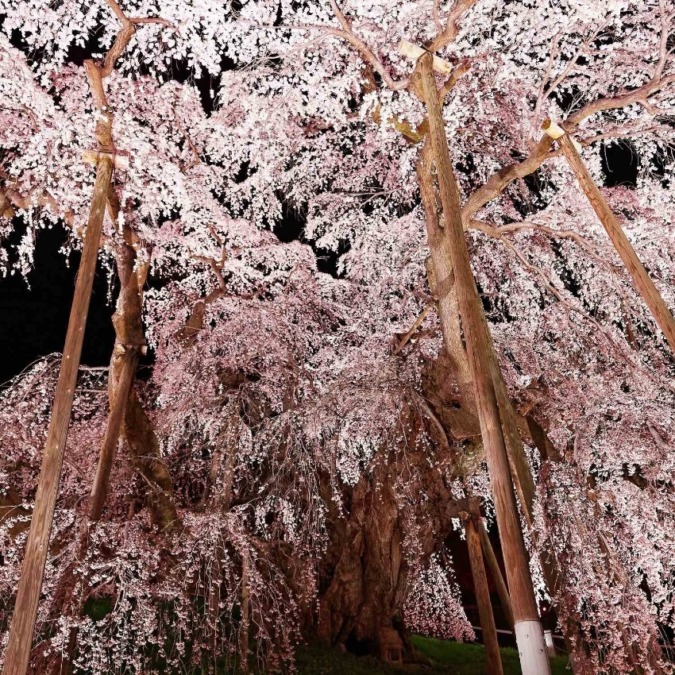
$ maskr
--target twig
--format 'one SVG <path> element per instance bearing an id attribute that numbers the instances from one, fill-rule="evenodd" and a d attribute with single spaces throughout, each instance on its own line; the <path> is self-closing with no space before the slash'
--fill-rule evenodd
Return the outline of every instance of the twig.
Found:
<path id="1" fill-rule="evenodd" d="M 427 305 L 425 308 L 415 321 L 411 328 L 407 331 L 394 351 L 394 355 L 398 355 L 402 350 L 423 322 L 431 309 L 433 305 Z"/>
<path id="2" fill-rule="evenodd" d="M 658 80 L 663 76 L 668 54 L 667 46 L 669 34 L 669 17 L 666 8 L 666 0 L 659 0 L 660 9 L 661 31 L 659 45 L 659 60 L 658 60 L 654 75 L 654 80 Z"/>

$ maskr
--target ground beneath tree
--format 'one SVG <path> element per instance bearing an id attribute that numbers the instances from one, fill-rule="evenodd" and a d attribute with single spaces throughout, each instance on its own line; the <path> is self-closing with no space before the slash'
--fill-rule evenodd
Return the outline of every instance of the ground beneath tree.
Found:
<path id="1" fill-rule="evenodd" d="M 383 664 L 373 657 L 358 657 L 338 651 L 315 647 L 303 647 L 299 652 L 297 658 L 298 671 L 300 675 L 399 675 L 407 673 L 434 675 L 488 675 L 485 665 L 484 648 L 480 645 L 464 644 L 414 636 L 413 643 L 422 655 L 430 661 L 429 665 L 405 665 L 401 667 L 390 667 Z M 501 648 L 504 675 L 519 675 L 521 671 L 516 650 L 509 648 Z M 567 657 L 557 657 L 551 661 L 552 675 L 570 674 Z"/>

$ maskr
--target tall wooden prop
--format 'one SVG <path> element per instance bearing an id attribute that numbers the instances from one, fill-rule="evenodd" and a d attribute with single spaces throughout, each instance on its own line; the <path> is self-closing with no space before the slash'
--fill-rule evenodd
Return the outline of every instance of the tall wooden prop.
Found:
<path id="1" fill-rule="evenodd" d="M 138 348 L 134 346 L 116 345 L 115 349 L 120 352 L 123 363 L 120 376 L 115 388 L 113 395 L 104 438 L 101 446 L 95 479 L 91 494 L 89 517 L 92 522 L 98 521 L 102 514 L 107 493 L 110 474 L 112 467 L 115 449 L 118 442 L 129 396 L 133 383 L 138 361 Z"/>
<path id="2" fill-rule="evenodd" d="M 638 257 L 614 214 L 599 190 L 578 152 L 574 141 L 565 130 L 549 119 L 542 126 L 546 133 L 558 142 L 583 191 L 586 195 L 631 277 L 635 286 L 650 310 L 653 317 L 665 336 L 671 349 L 675 354 L 675 319 Z"/>
<path id="3" fill-rule="evenodd" d="M 125 241 L 119 245 L 116 255 L 117 268 L 121 287 L 113 320 L 116 334 L 116 340 L 109 370 L 109 391 L 110 409 L 105 433 L 99 454 L 99 459 L 90 498 L 89 511 L 90 521 L 97 522 L 101 517 L 106 499 L 115 450 L 121 433 L 129 397 L 132 389 L 140 353 L 145 353 L 144 338 L 140 324 L 129 328 L 127 324 L 130 317 L 138 318 L 140 323 L 141 304 L 140 293 L 147 269 L 147 265 L 141 266 L 142 272 L 136 269 L 136 255 L 132 245 L 126 241 L 131 238 L 126 225 L 123 230 L 125 235 Z M 113 188 L 108 195 L 108 210 L 111 220 L 118 223 L 120 212 L 120 203 Z"/>
<path id="4" fill-rule="evenodd" d="M 80 360 L 87 315 L 89 307 L 108 192 L 112 177 L 114 158 L 112 154 L 97 152 L 96 177 L 92 201 L 76 283 L 63 354 L 31 522 L 5 657 L 3 675 L 25 675 L 28 666 L 37 611 L 51 531 Z M 110 127 L 112 121 L 110 115 L 103 124 Z"/>
<path id="5" fill-rule="evenodd" d="M 479 615 L 484 647 L 485 647 L 487 672 L 496 675 L 503 675 L 503 671 L 489 589 L 481 548 L 480 534 L 472 517 L 466 514 L 465 521 L 465 529 L 470 563 Z"/>
<path id="6" fill-rule="evenodd" d="M 484 558 L 489 571 L 497 590 L 505 617 L 510 628 L 514 629 L 513 611 L 511 605 L 511 600 L 506 583 L 501 572 L 497 558 L 491 543 L 486 529 L 483 520 L 478 516 L 475 521 L 476 527 L 478 531 L 482 547 Z"/>
<path id="7" fill-rule="evenodd" d="M 426 104 L 429 122 L 429 137 L 434 157 L 444 218 L 443 232 L 450 242 L 450 252 L 462 325 L 466 341 L 469 366 L 474 384 L 475 398 L 491 483 L 499 532 L 505 559 L 508 584 L 512 601 L 516 637 L 523 675 L 547 675 L 550 671 L 542 629 L 539 619 L 511 476 L 499 407 L 493 379 L 491 346 L 487 325 L 471 268 L 461 215 L 460 195 L 452 167 L 438 93 L 432 68 L 433 56 L 427 52 L 418 59 L 418 67 L 421 95 Z"/>

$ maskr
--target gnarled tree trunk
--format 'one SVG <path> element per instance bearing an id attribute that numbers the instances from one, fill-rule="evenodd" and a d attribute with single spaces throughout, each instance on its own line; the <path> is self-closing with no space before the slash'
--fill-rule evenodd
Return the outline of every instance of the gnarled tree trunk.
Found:
<path id="1" fill-rule="evenodd" d="M 379 629 L 403 624 L 402 609 L 407 569 L 403 558 L 401 517 L 393 490 L 393 477 L 388 469 L 380 463 L 371 479 L 362 478 L 352 491 L 349 517 L 344 522 L 335 521 L 336 530 L 332 533 L 333 544 L 326 558 L 335 560 L 330 580 L 321 594 L 318 633 L 320 639 L 331 644 L 346 644 L 350 650 L 358 652 L 376 652 Z"/>
<path id="2" fill-rule="evenodd" d="M 440 549 L 452 529 L 452 522 L 467 506 L 455 501 L 446 481 L 462 469 L 451 439 L 459 437 L 441 417 L 441 411 L 453 409 L 456 387 L 451 384 L 454 376 L 450 360 L 443 355 L 426 369 L 420 403 L 423 408 L 423 420 L 418 409 L 408 408 L 405 426 L 409 442 L 405 451 L 394 448 L 382 448 L 371 472 L 351 488 L 345 488 L 346 517 L 333 502 L 328 478 L 324 477 L 322 496 L 328 510 L 330 544 L 323 559 L 319 581 L 319 614 L 316 632 L 322 641 L 343 646 L 358 653 L 378 653 L 381 634 L 392 628 L 398 631 L 406 651 L 412 652 L 405 625 L 404 608 L 410 585 L 410 562 L 406 557 L 404 543 L 408 533 L 419 544 L 422 563 Z M 424 449 L 415 449 L 415 436 L 422 431 L 422 423 L 427 427 L 441 449 L 432 459 Z M 400 498 L 402 466 L 406 467 L 404 493 L 415 496 L 409 500 Z M 421 501 L 415 497 L 423 492 L 427 498 Z"/>
<path id="3" fill-rule="evenodd" d="M 121 434 L 128 445 L 133 464 L 146 480 L 148 487 L 147 502 L 152 514 L 153 522 L 164 532 L 177 526 L 179 522 L 173 498 L 173 488 L 170 474 L 161 457 L 160 447 L 151 422 L 133 387 L 128 396 Z M 127 356 L 127 349 L 138 349 L 145 343 L 142 319 L 141 289 L 146 277 L 137 264 L 136 251 L 130 243 L 125 242 L 117 248 L 116 260 L 121 286 L 117 307 L 113 320 L 116 336 L 116 344 L 123 346 L 124 350 L 115 350 L 110 364 L 109 379 L 110 401 L 114 402 Z"/>

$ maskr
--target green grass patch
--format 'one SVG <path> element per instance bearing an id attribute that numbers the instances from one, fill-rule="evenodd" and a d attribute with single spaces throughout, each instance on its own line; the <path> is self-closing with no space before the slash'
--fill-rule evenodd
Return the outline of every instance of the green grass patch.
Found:
<path id="1" fill-rule="evenodd" d="M 483 645 L 456 643 L 413 635 L 412 641 L 422 656 L 429 660 L 429 664 L 406 664 L 400 667 L 387 666 L 371 656 L 359 657 L 333 649 L 328 649 L 315 646 L 305 646 L 298 649 L 297 660 L 298 671 L 300 675 L 401 675 L 405 673 L 415 673 L 431 675 L 488 675 L 485 665 L 485 653 Z M 521 673 L 518 656 L 516 649 L 502 648 L 501 652 L 505 675 L 517 675 Z M 557 657 L 551 661 L 552 675 L 570 675 L 571 671 L 567 667 L 567 657 Z"/>
<path id="2" fill-rule="evenodd" d="M 412 642 L 418 650 L 437 665 L 439 669 L 426 672 L 450 673 L 460 675 L 482 675 L 486 673 L 485 664 L 485 651 L 482 645 L 451 642 L 419 636 L 412 636 Z M 510 648 L 500 648 L 505 675 L 520 675 L 521 672 L 517 650 Z M 568 667 L 568 658 L 561 656 L 551 660 L 552 675 L 570 675 L 571 671 Z"/>

